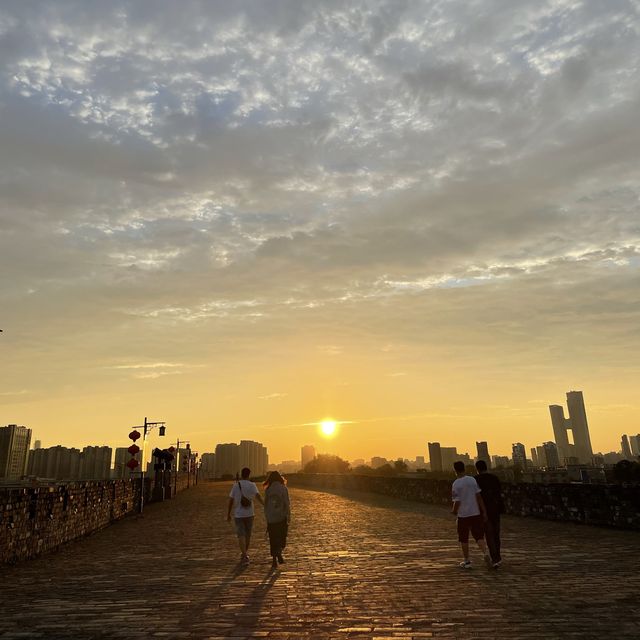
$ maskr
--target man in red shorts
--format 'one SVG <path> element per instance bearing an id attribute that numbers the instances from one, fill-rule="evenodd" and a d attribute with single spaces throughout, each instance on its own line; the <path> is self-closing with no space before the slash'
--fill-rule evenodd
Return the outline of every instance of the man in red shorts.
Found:
<path id="1" fill-rule="evenodd" d="M 469 555 L 469 536 L 470 532 L 483 553 L 485 562 L 490 569 L 492 565 L 492 561 L 484 539 L 484 521 L 486 517 L 486 510 L 481 495 L 481 491 L 475 479 L 471 476 L 466 475 L 465 466 L 462 461 L 458 461 L 453 464 L 457 477 L 452 486 L 453 513 L 457 516 L 457 526 L 458 536 L 464 560 L 459 564 L 462 569 L 471 569 L 472 565 Z"/>

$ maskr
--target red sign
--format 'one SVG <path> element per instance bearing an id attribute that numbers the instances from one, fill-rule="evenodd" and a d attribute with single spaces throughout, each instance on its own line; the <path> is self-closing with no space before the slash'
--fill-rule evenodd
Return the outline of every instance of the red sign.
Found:
<path id="1" fill-rule="evenodd" d="M 139 462 L 134 458 L 133 458 L 125 465 L 133 471 L 138 465 L 139 467 Z"/>
<path id="2" fill-rule="evenodd" d="M 136 454 L 140 452 L 140 449 L 138 445 L 134 444 L 132 444 L 127 450 L 130 454 L 135 456 Z"/>
<path id="3" fill-rule="evenodd" d="M 135 441 L 141 437 L 140 431 L 134 430 L 129 434 L 129 438 L 135 442 Z"/>

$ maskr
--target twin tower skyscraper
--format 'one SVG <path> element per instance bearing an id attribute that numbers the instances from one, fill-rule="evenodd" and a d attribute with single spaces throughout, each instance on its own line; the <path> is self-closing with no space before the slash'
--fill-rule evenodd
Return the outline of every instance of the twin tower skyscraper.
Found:
<path id="1" fill-rule="evenodd" d="M 582 464 L 592 464 L 593 454 L 582 391 L 570 391 L 566 393 L 569 418 L 565 418 L 563 406 L 557 405 L 550 405 L 549 407 L 554 434 L 554 438 L 557 446 L 559 459 L 561 464 L 575 462 Z M 570 430 L 573 442 L 568 439 Z"/>

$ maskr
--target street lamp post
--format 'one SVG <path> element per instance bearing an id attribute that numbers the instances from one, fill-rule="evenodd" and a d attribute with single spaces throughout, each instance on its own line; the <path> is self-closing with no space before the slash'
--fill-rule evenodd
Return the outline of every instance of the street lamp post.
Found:
<path id="1" fill-rule="evenodd" d="M 176 454 L 174 460 L 175 465 L 174 480 L 174 489 L 173 496 L 177 495 L 177 486 L 178 472 L 180 460 L 180 447 L 181 441 L 177 438 L 176 445 Z M 190 447 L 190 441 L 182 441 L 182 444 L 186 444 L 188 450 Z"/>
<path id="2" fill-rule="evenodd" d="M 141 472 L 141 481 L 140 496 L 139 513 L 142 514 L 144 505 L 144 496 L 145 488 L 144 484 L 145 474 L 145 449 L 147 433 L 154 428 L 158 427 L 160 436 L 165 436 L 165 421 L 149 422 L 145 416 L 144 423 L 141 427 L 143 430 L 142 440 L 141 465 L 142 465 Z"/>

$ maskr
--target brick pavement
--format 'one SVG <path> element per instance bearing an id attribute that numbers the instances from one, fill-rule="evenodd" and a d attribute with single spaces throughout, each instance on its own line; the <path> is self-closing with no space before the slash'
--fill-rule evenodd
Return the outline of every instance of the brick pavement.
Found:
<path id="1" fill-rule="evenodd" d="M 149 506 L 143 518 L 131 517 L 94 535 L 35 560 L 0 569 L 0 638 L 115 638 L 268 639 L 272 640 L 339 639 L 417 640 L 425 638 L 640 638 L 640 576 L 637 570 L 638 533 L 508 517 L 504 519 L 505 564 L 498 572 L 490 572 L 478 561 L 471 572 L 457 569 L 458 555 L 453 518 L 442 508 L 363 494 L 346 497 L 292 488 L 293 518 L 286 565 L 272 573 L 262 515 L 257 520 L 250 567 L 240 568 L 233 530 L 224 520 L 228 484 L 200 484 L 171 501 Z"/>

